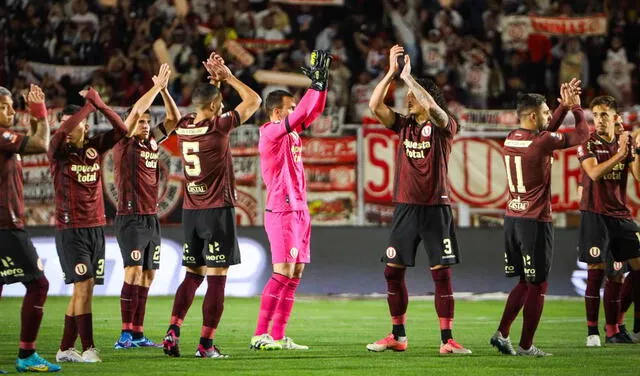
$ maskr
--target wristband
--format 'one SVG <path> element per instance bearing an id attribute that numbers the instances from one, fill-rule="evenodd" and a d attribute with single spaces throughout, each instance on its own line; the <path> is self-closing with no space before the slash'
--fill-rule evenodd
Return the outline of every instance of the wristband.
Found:
<path id="1" fill-rule="evenodd" d="M 29 104 L 29 109 L 31 116 L 33 116 L 38 119 L 45 119 L 47 116 L 47 111 L 46 107 L 44 103 L 33 103 L 33 102 Z"/>

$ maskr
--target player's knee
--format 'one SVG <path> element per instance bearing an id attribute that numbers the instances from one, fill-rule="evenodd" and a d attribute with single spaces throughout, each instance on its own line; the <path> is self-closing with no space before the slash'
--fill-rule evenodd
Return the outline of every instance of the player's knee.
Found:
<path id="1" fill-rule="evenodd" d="M 388 266 L 386 266 L 384 272 L 385 279 L 388 281 L 396 281 L 404 279 L 406 268 L 400 268 Z"/>
<path id="2" fill-rule="evenodd" d="M 36 279 L 26 284 L 27 294 L 35 294 L 46 297 L 49 287 L 49 283 L 46 277 L 42 275 L 42 277 Z"/>
<path id="3" fill-rule="evenodd" d="M 438 265 L 431 268 L 432 277 L 435 282 L 445 282 L 451 279 L 451 270 L 452 269 L 447 266 Z"/>
<path id="4" fill-rule="evenodd" d="M 141 283 L 143 276 L 143 271 L 142 266 L 127 266 L 129 267 L 125 267 L 125 282 L 129 284 L 132 284 L 137 285 Z"/>

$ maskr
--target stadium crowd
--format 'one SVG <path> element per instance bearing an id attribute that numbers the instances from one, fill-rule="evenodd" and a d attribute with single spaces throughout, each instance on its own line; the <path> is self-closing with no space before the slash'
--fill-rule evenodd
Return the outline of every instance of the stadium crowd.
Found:
<path id="1" fill-rule="evenodd" d="M 82 103 L 77 91 L 88 85 L 95 86 L 109 105 L 128 105 L 136 100 L 152 86 L 151 77 L 159 65 L 154 56 L 152 45 L 159 37 L 165 41 L 177 72 L 169 89 L 179 105 L 190 105 L 193 84 L 201 79 L 201 63 L 211 50 L 222 51 L 225 40 L 237 38 L 272 41 L 252 44 L 257 63 L 246 69 L 226 53 L 225 58 L 238 76 L 262 94 L 275 89 L 274 85 L 262 86 L 252 78 L 256 68 L 294 73 L 312 49 L 330 49 L 335 57 L 331 72 L 331 89 L 328 106 L 348 107 L 347 121 L 358 122 L 370 115 L 367 103 L 376 84 L 386 69 L 388 49 L 396 42 L 405 46 L 419 72 L 434 79 L 444 89 L 447 99 L 472 108 L 514 108 L 516 92 L 539 92 L 551 98 L 558 92 L 558 83 L 576 75 L 582 79 L 587 98 L 604 93 L 612 94 L 625 106 L 633 103 L 638 96 L 639 20 L 640 2 L 600 0 L 453 0 L 451 8 L 442 8 L 438 0 L 345 0 L 345 7 L 290 5 L 264 0 L 190 0 L 189 14 L 179 18 L 172 0 L 119 0 L 116 7 L 101 6 L 98 0 L 59 0 L 44 2 L 29 0 L 10 0 L 0 7 L 2 38 L 0 42 L 1 61 L 0 84 L 13 88 L 15 97 L 31 83 L 40 84 L 49 100 L 48 106 L 61 107 L 68 103 Z M 538 35 L 529 38 L 526 51 L 513 50 L 502 45 L 501 18 L 506 14 L 568 16 L 603 13 L 608 17 L 608 34 L 601 36 L 561 38 Z M 29 62 L 65 65 L 99 66 L 83 83 L 63 75 L 58 81 L 48 74 L 38 75 Z M 387 98 L 402 110 L 406 87 L 392 87 Z"/>

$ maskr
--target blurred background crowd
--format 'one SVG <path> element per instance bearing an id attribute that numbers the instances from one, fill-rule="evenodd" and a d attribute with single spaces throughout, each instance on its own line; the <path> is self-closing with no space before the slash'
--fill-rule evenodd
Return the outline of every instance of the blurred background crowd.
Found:
<path id="1" fill-rule="evenodd" d="M 634 104 L 639 95 L 638 70 L 640 55 L 640 0 L 454 0 L 444 9 L 438 0 L 345 0 L 343 7 L 281 4 L 267 0 L 190 0 L 188 14 L 179 17 L 173 0 L 118 0 L 113 7 L 96 0 L 7 0 L 0 7 L 0 84 L 11 88 L 16 95 L 32 81 L 42 86 L 52 108 L 82 101 L 76 92 L 87 85 L 95 87 L 110 105 L 129 106 L 152 86 L 151 78 L 159 65 L 151 45 L 160 38 L 165 42 L 176 71 L 170 90 L 179 105 L 189 106 L 194 85 L 205 78 L 201 63 L 212 49 L 224 53 L 223 44 L 229 39 L 251 40 L 250 50 L 256 58 L 254 66 L 244 67 L 229 54 L 225 56 L 231 70 L 262 94 L 278 85 L 260 85 L 252 75 L 258 69 L 296 73 L 311 49 L 330 49 L 335 58 L 332 66 L 330 105 L 347 109 L 345 122 L 360 123 L 368 114 L 367 104 L 374 86 L 388 64 L 387 51 L 395 43 L 402 44 L 412 59 L 414 74 L 431 77 L 443 89 L 448 100 L 472 108 L 509 109 L 515 107 L 516 93 L 521 91 L 538 92 L 555 99 L 560 82 L 574 76 L 582 78 L 587 98 L 603 93 L 615 94 L 624 106 Z M 524 49 L 516 49 L 503 43 L 501 19 L 511 14 L 565 16 L 604 14 L 609 18 L 606 35 L 579 37 L 530 36 Z M 32 66 L 38 63 L 94 67 L 90 74 L 81 79 L 70 74 L 56 78 L 49 74 L 40 74 Z M 389 100 L 401 111 L 406 88 L 394 87 L 389 93 Z"/>

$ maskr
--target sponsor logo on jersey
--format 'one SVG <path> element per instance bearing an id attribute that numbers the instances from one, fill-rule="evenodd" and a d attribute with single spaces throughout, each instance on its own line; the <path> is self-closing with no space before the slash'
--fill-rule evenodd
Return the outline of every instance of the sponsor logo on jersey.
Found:
<path id="1" fill-rule="evenodd" d="M 70 166 L 71 173 L 76 173 L 76 180 L 80 183 L 92 183 L 98 181 L 98 173 L 100 170 L 100 164 L 97 162 L 91 165 L 77 165 L 75 164 Z M 88 153 L 90 149 L 88 149 L 87 152 Z"/>
<path id="2" fill-rule="evenodd" d="M 92 147 L 89 147 L 85 152 L 85 156 L 90 159 L 94 159 L 98 157 L 98 153 L 96 149 Z"/>
<path id="3" fill-rule="evenodd" d="M 423 141 L 419 142 L 406 139 L 403 141 L 403 145 L 405 148 L 405 153 L 408 158 L 416 159 L 425 158 L 425 150 L 431 148 L 431 141 Z"/>
<path id="4" fill-rule="evenodd" d="M 527 210 L 529 206 L 529 202 L 527 201 L 522 201 L 520 197 L 516 197 L 518 198 L 513 199 L 508 202 L 508 206 L 510 210 L 517 212 L 519 212 Z"/>
<path id="5" fill-rule="evenodd" d="M 203 195 L 207 193 L 208 188 L 206 184 L 197 184 L 194 182 L 190 182 L 187 186 L 187 191 L 189 194 L 196 195 Z"/>

